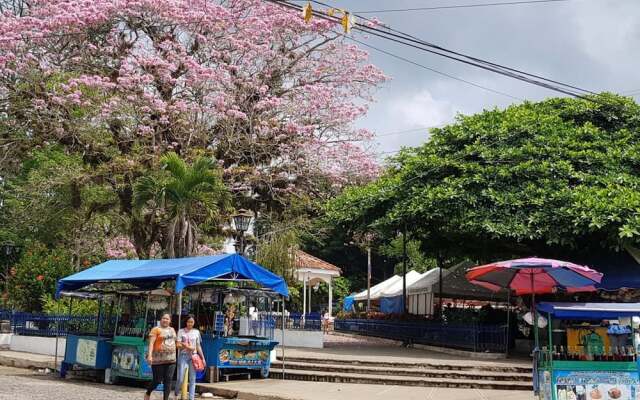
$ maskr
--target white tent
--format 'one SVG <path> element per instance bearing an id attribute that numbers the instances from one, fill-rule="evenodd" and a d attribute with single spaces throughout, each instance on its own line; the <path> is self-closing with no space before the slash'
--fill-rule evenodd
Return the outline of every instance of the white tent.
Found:
<path id="1" fill-rule="evenodd" d="M 422 274 L 420 278 L 413 283 L 410 287 L 407 287 L 408 294 L 411 294 L 427 292 L 431 292 L 434 284 L 438 283 L 439 278 L 440 270 L 439 268 L 434 268 Z M 448 271 L 443 269 L 443 277 L 447 275 Z"/>
<path id="2" fill-rule="evenodd" d="M 370 288 L 370 296 L 371 300 L 379 298 L 379 293 L 384 290 L 398 281 L 402 281 L 402 277 L 395 275 L 390 278 L 382 282 L 375 285 Z M 355 301 L 363 301 L 367 300 L 367 289 L 353 296 Z"/>
<path id="3" fill-rule="evenodd" d="M 403 279 L 401 278 L 395 282 L 381 291 L 380 290 L 379 297 L 392 297 L 401 296 L 403 293 Z M 406 273 L 406 279 L 407 293 L 410 286 L 420 279 L 423 275 L 413 270 Z"/>
<path id="4" fill-rule="evenodd" d="M 439 283 L 440 270 L 439 267 L 426 272 L 410 286 L 407 287 L 407 306 L 409 313 L 419 315 L 433 315 L 434 299 L 433 287 Z M 449 271 L 445 270 L 442 271 L 443 277 L 447 275 Z"/>

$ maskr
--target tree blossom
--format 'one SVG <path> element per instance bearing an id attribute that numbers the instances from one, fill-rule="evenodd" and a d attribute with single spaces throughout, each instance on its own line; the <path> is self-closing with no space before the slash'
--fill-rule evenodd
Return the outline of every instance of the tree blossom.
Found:
<path id="1" fill-rule="evenodd" d="M 345 40 L 334 23 L 314 18 L 307 24 L 298 13 L 263 0 L 36 0 L 22 3 L 18 11 L 0 13 L 0 115 L 6 116 L 7 128 L 0 133 L 25 145 L 0 147 L 0 159 L 18 159 L 19 153 L 47 143 L 63 145 L 66 151 L 81 154 L 84 161 L 96 172 L 94 178 L 109 182 L 118 196 L 123 213 L 131 216 L 130 186 L 145 170 L 156 165 L 161 154 L 171 150 L 188 157 L 204 150 L 219 160 L 227 184 L 255 209 L 283 207 L 297 197 L 312 197 L 329 187 L 338 188 L 376 175 L 378 168 L 367 145 L 372 133 L 354 128 L 354 121 L 364 115 L 376 89 L 386 78 L 380 70 L 367 62 L 367 52 Z M 144 225 L 131 234 L 135 244 L 145 240 Z"/>

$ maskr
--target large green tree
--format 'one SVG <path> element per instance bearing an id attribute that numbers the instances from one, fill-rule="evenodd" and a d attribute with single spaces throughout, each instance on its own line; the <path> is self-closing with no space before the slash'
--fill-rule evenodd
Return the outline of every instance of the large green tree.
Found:
<path id="1" fill-rule="evenodd" d="M 365 186 L 350 188 L 327 205 L 326 212 L 331 221 L 352 230 L 378 229 L 389 234 L 408 226 L 410 236 L 421 241 L 423 251 L 442 260 L 470 257 L 478 261 L 525 254 L 556 255 L 577 249 L 596 248 L 618 249 L 626 245 L 637 245 L 640 240 L 640 107 L 631 99 L 609 94 L 601 94 L 588 99 L 557 98 L 535 103 L 527 102 L 502 110 L 494 109 L 470 116 L 459 116 L 454 124 L 431 131 L 430 141 L 419 147 L 405 150 L 391 161 L 385 173 L 376 181 Z"/>

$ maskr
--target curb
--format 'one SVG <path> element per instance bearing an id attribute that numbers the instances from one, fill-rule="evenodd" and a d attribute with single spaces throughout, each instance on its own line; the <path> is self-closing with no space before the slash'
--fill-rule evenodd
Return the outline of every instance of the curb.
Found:
<path id="1" fill-rule="evenodd" d="M 273 395 L 258 394 L 249 392 L 227 389 L 216 386 L 209 386 L 214 384 L 196 384 L 196 392 L 201 393 L 210 393 L 216 396 L 228 399 L 251 400 L 299 400 L 298 398 Z"/>

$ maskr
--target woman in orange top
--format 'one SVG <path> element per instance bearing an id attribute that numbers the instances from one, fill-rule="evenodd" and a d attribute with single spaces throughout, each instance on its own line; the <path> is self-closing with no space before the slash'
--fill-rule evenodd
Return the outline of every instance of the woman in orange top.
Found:
<path id="1" fill-rule="evenodd" d="M 149 400 L 152 392 L 160 383 L 163 383 L 163 399 L 168 400 L 171 392 L 171 386 L 176 364 L 176 332 L 171 326 L 171 317 L 169 313 L 164 313 L 160 321 L 160 327 L 154 327 L 149 334 L 149 342 L 147 360 L 152 369 L 153 378 L 147 389 L 144 399 Z"/>

